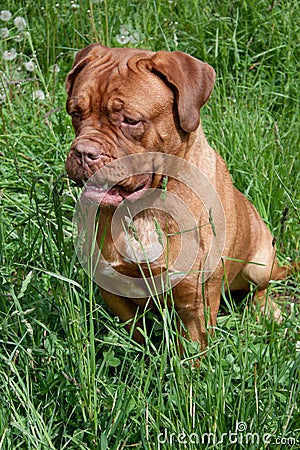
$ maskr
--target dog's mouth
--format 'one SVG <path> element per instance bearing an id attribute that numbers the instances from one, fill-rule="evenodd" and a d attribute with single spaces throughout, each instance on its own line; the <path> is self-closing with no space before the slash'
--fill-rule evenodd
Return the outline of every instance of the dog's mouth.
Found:
<path id="1" fill-rule="evenodd" d="M 147 174 L 143 175 L 135 187 L 128 186 L 126 182 L 110 185 L 107 181 L 103 183 L 97 183 L 95 179 L 88 180 L 83 189 L 81 199 L 84 201 L 96 204 L 110 206 L 117 206 L 126 199 L 132 202 L 137 200 L 143 196 L 146 191 L 150 188 L 152 182 L 152 178 L 151 174 Z"/>

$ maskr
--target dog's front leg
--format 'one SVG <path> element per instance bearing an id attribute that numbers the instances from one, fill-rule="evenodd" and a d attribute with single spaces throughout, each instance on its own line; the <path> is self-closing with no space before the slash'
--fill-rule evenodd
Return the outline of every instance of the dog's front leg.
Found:
<path id="1" fill-rule="evenodd" d="M 143 328 L 143 324 L 142 320 L 137 317 L 138 313 L 138 306 L 130 300 L 130 299 L 112 294 L 102 289 L 101 290 L 101 294 L 104 301 L 110 310 L 115 316 L 119 317 L 122 323 L 125 323 L 125 327 L 127 331 L 131 334 L 134 340 L 140 344 L 144 344 L 145 340 L 143 334 L 138 330 Z"/>
<path id="2" fill-rule="evenodd" d="M 201 292 L 196 293 L 195 289 L 189 295 L 185 289 L 178 289 L 182 295 L 174 297 L 175 308 L 181 320 L 182 324 L 179 324 L 179 329 L 182 335 L 195 342 L 200 344 L 201 350 L 207 346 L 207 338 L 209 333 L 211 334 L 216 323 L 220 300 L 220 290 L 214 283 L 210 284 L 209 282 L 204 285 L 200 285 Z M 175 296 L 176 294 L 176 287 L 175 289 Z"/>
<path id="3" fill-rule="evenodd" d="M 201 349 L 207 345 L 207 330 L 205 316 L 203 308 L 199 305 L 192 307 L 185 307 L 177 309 L 177 312 L 179 316 L 178 325 L 179 330 L 181 335 L 188 339 L 199 343 Z"/>

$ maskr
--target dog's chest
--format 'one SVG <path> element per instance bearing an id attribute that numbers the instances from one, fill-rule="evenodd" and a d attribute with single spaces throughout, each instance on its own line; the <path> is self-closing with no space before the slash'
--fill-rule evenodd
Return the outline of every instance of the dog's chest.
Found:
<path id="1" fill-rule="evenodd" d="M 117 236 L 113 236 L 114 243 L 119 254 L 124 263 L 135 264 L 140 265 L 138 264 L 148 263 L 156 265 L 161 265 L 166 248 L 167 238 L 167 233 L 160 223 L 156 216 L 149 211 L 139 214 L 135 219 L 125 215 L 122 221 L 122 228 Z"/>

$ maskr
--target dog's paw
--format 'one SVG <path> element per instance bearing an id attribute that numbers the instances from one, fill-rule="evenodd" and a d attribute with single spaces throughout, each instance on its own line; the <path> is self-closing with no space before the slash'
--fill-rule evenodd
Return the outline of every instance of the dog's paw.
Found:
<path id="1" fill-rule="evenodd" d="M 278 324 L 281 324 L 283 320 L 282 311 L 281 309 L 273 300 L 267 299 L 259 308 L 261 315 L 266 317 L 271 320 L 272 320 Z"/>

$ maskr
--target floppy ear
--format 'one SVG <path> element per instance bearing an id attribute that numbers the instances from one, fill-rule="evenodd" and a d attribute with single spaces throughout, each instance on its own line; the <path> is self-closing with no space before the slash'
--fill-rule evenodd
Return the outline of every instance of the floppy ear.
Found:
<path id="1" fill-rule="evenodd" d="M 68 95 L 70 95 L 75 77 L 87 64 L 98 57 L 98 49 L 106 48 L 100 44 L 96 43 L 88 46 L 78 52 L 75 58 L 71 71 L 68 73 L 65 84 L 66 90 Z"/>
<path id="2" fill-rule="evenodd" d="M 176 97 L 179 120 L 181 128 L 187 132 L 195 131 L 199 125 L 200 121 L 199 110 L 209 98 L 213 88 L 215 80 L 215 70 L 209 65 L 200 61 L 193 57 L 178 51 L 173 52 L 159 51 L 151 59 L 152 66 L 150 70 L 155 73 L 166 79 L 173 88 Z"/>

